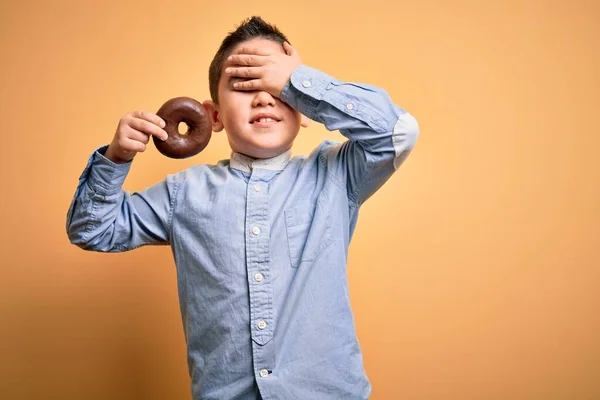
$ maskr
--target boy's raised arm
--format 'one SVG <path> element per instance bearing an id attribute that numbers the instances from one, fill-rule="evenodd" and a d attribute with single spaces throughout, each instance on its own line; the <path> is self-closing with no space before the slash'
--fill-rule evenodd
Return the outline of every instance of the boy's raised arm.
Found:
<path id="1" fill-rule="evenodd" d="M 165 244 L 169 242 L 170 219 L 175 196 L 178 185 L 174 181 L 174 177 L 170 176 L 165 180 L 140 192 L 131 193 L 123 190 L 122 186 L 131 166 L 133 157 L 139 152 L 143 151 L 151 135 L 156 135 L 162 138 L 166 137 L 160 120 L 152 121 L 156 116 L 149 113 L 131 113 L 122 118 L 111 144 L 94 151 L 79 179 L 78 185 L 67 214 L 66 229 L 70 241 L 83 249 L 106 252 L 113 252 L 130 250 L 143 245 L 154 244 Z"/>
<path id="2" fill-rule="evenodd" d="M 324 124 L 328 130 L 337 130 L 350 140 L 340 145 L 329 147 L 325 152 L 327 161 L 334 174 L 347 188 L 350 200 L 360 205 L 385 183 L 406 158 L 414 146 L 419 133 L 418 123 L 413 116 L 395 104 L 385 90 L 371 85 L 345 82 L 340 81 L 316 69 L 303 65 L 295 70 L 282 93 L 282 99 L 307 117 Z"/>
<path id="3" fill-rule="evenodd" d="M 327 162 L 339 184 L 346 186 L 350 200 L 359 205 L 368 199 L 393 173 L 402 163 L 413 147 L 418 136 L 419 127 L 415 118 L 392 101 L 385 90 L 371 85 L 343 82 L 313 68 L 303 65 L 300 57 L 295 49 L 286 42 L 283 46 L 283 52 L 247 47 L 242 48 L 228 58 L 233 66 L 226 68 L 225 74 L 246 79 L 233 85 L 236 90 L 264 90 L 284 101 L 310 119 L 324 124 L 328 130 L 338 130 L 350 140 L 339 146 L 331 146 L 326 150 Z"/>

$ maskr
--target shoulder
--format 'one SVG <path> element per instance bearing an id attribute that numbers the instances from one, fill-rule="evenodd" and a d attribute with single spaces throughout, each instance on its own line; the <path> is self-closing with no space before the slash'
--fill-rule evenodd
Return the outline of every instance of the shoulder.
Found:
<path id="1" fill-rule="evenodd" d="M 337 141 L 331 140 L 323 140 L 320 144 L 313 149 L 308 155 L 298 155 L 293 157 L 286 168 L 288 171 L 299 178 L 304 177 L 317 179 L 317 181 L 324 179 L 329 179 L 340 185 L 340 179 L 337 164 L 339 164 L 339 158 L 338 156 L 343 144 Z"/>
<path id="2" fill-rule="evenodd" d="M 318 163 L 324 164 L 328 164 L 328 160 L 335 156 L 341 147 L 342 143 L 336 141 L 330 140 L 323 140 L 319 145 L 312 150 L 309 154 L 305 155 L 297 155 L 292 158 L 291 164 L 299 166 L 305 166 Z"/>
<path id="3" fill-rule="evenodd" d="M 210 164 L 206 163 L 193 165 L 177 172 L 173 173 L 167 175 L 167 181 L 176 185 L 189 184 L 194 184 L 220 177 L 225 177 L 229 172 L 229 160 L 220 160 L 215 164 Z"/>

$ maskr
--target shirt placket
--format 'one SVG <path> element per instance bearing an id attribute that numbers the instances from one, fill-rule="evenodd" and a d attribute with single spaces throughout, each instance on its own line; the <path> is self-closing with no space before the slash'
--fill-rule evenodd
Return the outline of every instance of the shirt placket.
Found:
<path id="1" fill-rule="evenodd" d="M 270 228 L 268 222 L 268 171 L 258 169 L 254 169 L 250 177 L 247 188 L 246 217 L 246 249 L 247 271 L 250 299 L 250 328 L 252 340 L 254 372 L 260 387 L 268 377 L 273 367 L 273 358 L 268 345 L 273 336 L 274 324 L 272 298 L 272 277 L 269 268 L 269 252 Z"/>

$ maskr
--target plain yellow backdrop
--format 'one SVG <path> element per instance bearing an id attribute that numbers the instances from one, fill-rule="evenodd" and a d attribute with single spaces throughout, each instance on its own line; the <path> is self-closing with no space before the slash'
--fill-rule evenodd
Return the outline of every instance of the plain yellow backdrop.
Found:
<path id="1" fill-rule="evenodd" d="M 190 399 L 189 382 L 171 249 L 146 247 L 122 255 L 85 252 L 69 244 L 65 231 L 65 216 L 79 176 L 92 150 L 110 141 L 121 115 L 136 109 L 156 110 L 169 98 L 182 95 L 208 99 L 207 68 L 222 38 L 244 18 L 257 13 L 285 31 L 305 62 L 342 80 L 378 84 L 420 121 L 421 134 L 415 150 L 395 176 L 363 208 L 348 260 L 351 298 L 374 399 L 600 399 L 600 280 L 599 221 L 600 180 L 598 110 L 600 103 L 600 1 L 385 1 L 177 1 L 0 1 L 1 250 L 0 301 L 0 398 L 10 400 L 35 399 Z M 230 156 L 225 134 L 215 134 L 206 150 L 190 160 L 165 159 L 152 145 L 136 159 L 124 188 L 136 191 L 194 163 L 212 163 Z M 323 139 L 344 139 L 314 122 L 297 138 L 294 153 L 307 153 Z"/>

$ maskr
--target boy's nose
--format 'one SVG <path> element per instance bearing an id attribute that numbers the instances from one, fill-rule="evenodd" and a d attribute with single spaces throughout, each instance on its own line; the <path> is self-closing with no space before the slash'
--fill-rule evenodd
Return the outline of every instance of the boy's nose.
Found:
<path id="1" fill-rule="evenodd" d="M 252 102 L 252 106 L 254 107 L 263 106 L 263 107 L 268 105 L 275 106 L 275 100 L 272 95 L 265 91 L 258 91 L 255 95 Z"/>

